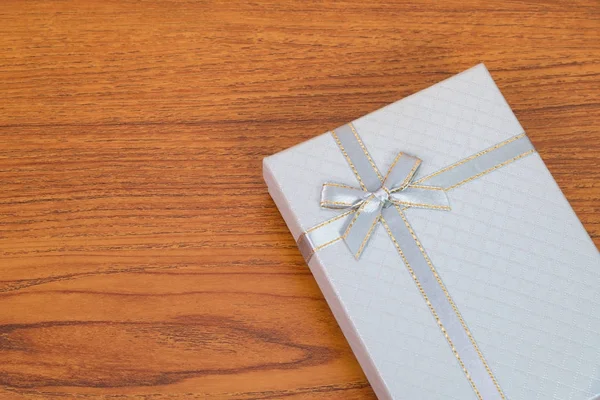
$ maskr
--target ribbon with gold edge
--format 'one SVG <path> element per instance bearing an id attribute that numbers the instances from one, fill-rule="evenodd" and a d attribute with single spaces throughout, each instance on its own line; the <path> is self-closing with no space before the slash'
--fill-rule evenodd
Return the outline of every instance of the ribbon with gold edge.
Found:
<path id="1" fill-rule="evenodd" d="M 413 179 L 421 161 L 417 157 L 399 153 L 385 176 L 381 175 L 354 127 L 349 123 L 331 132 L 333 137 L 357 179 L 360 187 L 337 183 L 324 183 L 321 193 L 321 207 L 345 210 L 341 214 L 305 231 L 298 239 L 297 244 L 307 263 L 315 252 L 338 241 L 343 240 L 355 258 L 359 258 L 379 222 L 384 226 L 411 275 L 479 400 L 507 400 L 497 381 L 455 304 L 403 212 L 408 208 L 415 207 L 446 211 L 451 209 L 446 192 L 519 159 L 536 152 L 525 133 L 513 137 L 418 180 Z"/>

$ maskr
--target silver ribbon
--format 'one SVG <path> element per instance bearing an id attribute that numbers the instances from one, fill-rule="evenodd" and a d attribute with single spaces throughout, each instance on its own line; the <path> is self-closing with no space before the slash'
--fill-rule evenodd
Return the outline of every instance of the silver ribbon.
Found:
<path id="1" fill-rule="evenodd" d="M 306 231 L 298 238 L 298 245 L 307 263 L 315 252 L 342 239 L 357 259 L 361 255 L 378 222 L 382 223 L 398 251 L 473 389 L 479 400 L 507 400 L 459 311 L 409 223 L 403 211 L 411 206 L 436 210 L 451 210 L 446 192 L 536 151 L 524 133 L 516 136 L 462 160 L 415 182 L 414 175 L 421 162 L 418 158 L 400 153 L 393 162 L 386 176 L 382 176 L 353 126 L 346 125 L 332 131 L 332 135 L 357 178 L 360 188 L 334 183 L 327 183 L 322 186 L 321 207 L 346 210 L 345 212 Z"/>
<path id="2" fill-rule="evenodd" d="M 450 210 L 448 199 L 443 188 L 439 187 L 413 184 L 412 180 L 422 160 L 412 156 L 399 153 L 382 182 L 377 177 L 377 181 L 381 186 L 374 191 L 363 190 L 341 184 L 329 183 L 324 184 L 321 193 L 321 206 L 326 208 L 343 209 L 355 209 L 354 217 L 348 221 L 340 235 L 354 256 L 358 259 L 373 231 L 375 226 L 381 219 L 382 211 L 393 205 L 398 206 L 428 208 L 444 210 Z"/>

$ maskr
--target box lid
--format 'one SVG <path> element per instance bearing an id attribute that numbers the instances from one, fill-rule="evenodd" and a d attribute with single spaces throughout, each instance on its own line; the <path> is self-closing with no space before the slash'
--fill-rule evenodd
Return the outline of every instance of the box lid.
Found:
<path id="1" fill-rule="evenodd" d="M 410 208 L 404 212 L 471 331 L 506 399 L 564 399 L 587 400 L 600 392 L 600 268 L 600 255 L 537 152 L 464 184 L 448 193 L 453 210 L 447 212 Z M 341 241 L 321 249 L 310 259 L 309 266 L 379 399 L 478 399 L 383 226 L 378 226 L 362 255 L 357 261 Z M 385 172 L 400 150 L 423 159 L 418 174 L 422 177 L 523 132 L 522 128 L 483 64 L 482 64 L 352 122 L 379 169 Z M 321 185 L 329 181 L 357 186 L 356 179 L 330 132 L 264 159 L 264 173 L 269 190 L 295 239 L 308 229 L 341 213 L 319 205 Z"/>

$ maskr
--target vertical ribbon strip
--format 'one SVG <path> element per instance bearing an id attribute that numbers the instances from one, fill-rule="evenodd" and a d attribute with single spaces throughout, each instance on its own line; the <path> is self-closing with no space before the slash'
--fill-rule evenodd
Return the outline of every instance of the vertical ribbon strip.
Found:
<path id="1" fill-rule="evenodd" d="M 304 232 L 297 241 L 300 251 L 308 262 L 315 252 L 338 241 L 343 240 L 356 258 L 360 256 L 377 223 L 381 222 L 391 239 L 430 310 L 479 400 L 507 400 L 454 302 L 408 221 L 403 211 L 411 206 L 443 210 L 451 209 L 445 194 L 450 190 L 530 154 L 536 152 L 525 134 L 518 135 L 418 180 L 413 182 L 414 174 L 421 161 L 415 157 L 398 154 L 385 178 L 381 175 L 354 127 L 349 124 L 332 131 L 333 137 L 356 177 L 361 188 L 340 184 L 325 183 L 322 190 L 321 206 L 336 209 L 345 209 L 345 212 Z"/>

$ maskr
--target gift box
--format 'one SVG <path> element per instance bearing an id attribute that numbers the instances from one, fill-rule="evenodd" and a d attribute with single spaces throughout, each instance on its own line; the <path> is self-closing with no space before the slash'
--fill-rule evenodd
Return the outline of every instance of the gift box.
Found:
<path id="1" fill-rule="evenodd" d="M 263 160 L 264 177 L 270 192 L 335 317 L 379 399 L 533 399 L 588 400 L 600 394 L 600 257 L 596 248 L 484 66 L 481 64 L 424 90 Z"/>

